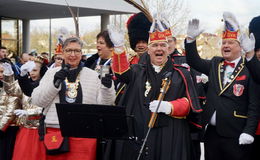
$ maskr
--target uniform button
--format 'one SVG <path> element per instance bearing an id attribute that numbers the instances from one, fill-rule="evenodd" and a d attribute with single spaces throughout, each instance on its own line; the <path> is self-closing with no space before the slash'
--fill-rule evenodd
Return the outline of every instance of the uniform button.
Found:
<path id="1" fill-rule="evenodd" d="M 146 157 L 148 154 L 148 152 L 145 152 Z"/>
<path id="2" fill-rule="evenodd" d="M 145 147 L 145 150 L 148 150 L 149 148 L 150 147 Z"/>

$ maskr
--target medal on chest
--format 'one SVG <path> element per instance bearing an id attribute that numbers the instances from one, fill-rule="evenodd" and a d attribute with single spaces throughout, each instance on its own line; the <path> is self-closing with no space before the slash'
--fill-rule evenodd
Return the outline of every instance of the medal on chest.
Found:
<path id="1" fill-rule="evenodd" d="M 66 87 L 66 93 L 65 100 L 69 103 L 73 103 L 77 100 L 76 99 L 78 93 L 79 79 L 78 77 L 77 80 L 74 82 L 69 82 L 67 79 L 67 77 L 65 81 Z"/>
<path id="2" fill-rule="evenodd" d="M 99 74 L 100 74 L 101 68 L 101 66 L 97 64 L 95 68 L 95 71 Z"/>
<path id="3" fill-rule="evenodd" d="M 151 89 L 152 88 L 150 83 L 148 82 L 150 81 L 146 81 L 145 86 L 146 89 L 144 93 L 144 95 L 146 98 L 149 93 Z"/>
<path id="4" fill-rule="evenodd" d="M 233 87 L 233 94 L 236 96 L 241 96 L 243 93 L 244 89 L 244 85 L 239 84 L 235 84 Z"/>
<path id="5" fill-rule="evenodd" d="M 99 74 L 100 74 L 101 68 L 100 61 L 101 63 L 101 59 L 100 56 L 96 62 L 96 66 L 94 70 Z"/>

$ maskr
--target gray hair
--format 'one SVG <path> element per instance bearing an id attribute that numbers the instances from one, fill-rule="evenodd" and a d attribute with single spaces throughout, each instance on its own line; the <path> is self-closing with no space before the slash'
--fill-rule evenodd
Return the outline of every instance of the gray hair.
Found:
<path id="1" fill-rule="evenodd" d="M 82 49 L 83 45 L 83 42 L 77 37 L 70 37 L 66 39 L 63 43 L 62 47 L 63 49 L 70 43 L 78 43 Z"/>

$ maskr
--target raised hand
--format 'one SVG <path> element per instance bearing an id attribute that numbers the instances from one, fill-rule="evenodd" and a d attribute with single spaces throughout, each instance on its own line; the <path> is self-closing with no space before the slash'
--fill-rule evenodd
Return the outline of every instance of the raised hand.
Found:
<path id="1" fill-rule="evenodd" d="M 4 74 L 6 76 L 10 76 L 14 74 L 14 72 L 13 71 L 10 63 L 5 62 L 5 63 L 2 64 L 2 65 L 4 69 L 3 75 Z"/>
<path id="2" fill-rule="evenodd" d="M 255 46 L 255 38 L 252 32 L 249 37 L 248 35 L 247 37 L 247 34 L 243 33 L 239 38 L 241 45 L 241 46 L 246 53 L 254 50 Z"/>
<path id="3" fill-rule="evenodd" d="M 112 25 L 108 25 L 107 29 L 108 27 L 108 30 L 109 36 L 111 40 L 114 45 L 114 47 L 120 47 L 124 46 L 125 41 L 124 36 L 124 31 L 121 30 Z"/>
<path id="4" fill-rule="evenodd" d="M 36 66 L 34 61 L 29 61 L 27 62 L 21 66 L 21 71 L 20 76 L 22 76 L 22 77 L 26 75 L 27 73 L 32 71 L 33 69 L 34 67 L 35 69 L 35 65 Z"/>
<path id="5" fill-rule="evenodd" d="M 194 41 L 196 38 L 197 37 L 205 30 L 201 29 L 200 30 L 199 20 L 197 19 L 193 19 L 189 21 L 187 31 L 187 37 L 192 39 L 190 42 L 190 43 Z"/>

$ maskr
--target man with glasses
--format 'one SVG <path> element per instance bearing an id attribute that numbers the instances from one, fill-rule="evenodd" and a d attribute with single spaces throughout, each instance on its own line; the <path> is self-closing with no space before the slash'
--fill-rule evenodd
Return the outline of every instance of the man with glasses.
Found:
<path id="1" fill-rule="evenodd" d="M 73 103 L 96 104 L 104 104 L 111 105 L 114 103 L 115 95 L 115 90 L 114 92 L 112 81 L 111 81 L 110 85 L 103 86 L 102 81 L 98 78 L 98 74 L 94 71 L 88 68 L 82 66 L 80 63 L 82 55 L 82 48 L 83 44 L 79 38 L 74 37 L 70 37 L 64 41 L 62 48 L 63 52 L 64 61 L 65 63 L 62 67 L 58 67 L 48 70 L 45 75 L 42 79 L 39 86 L 35 88 L 32 94 L 32 103 L 44 108 L 44 115 L 46 115 L 45 123 L 46 127 L 46 135 L 55 134 L 60 134 L 59 123 L 55 105 L 55 103 L 68 103 L 73 104 Z M 47 155 L 47 159 L 51 160 L 60 159 L 75 160 L 73 159 L 82 160 L 96 160 L 96 139 L 86 138 L 73 138 L 69 137 L 70 151 L 66 153 L 62 154 L 52 155 Z"/>

